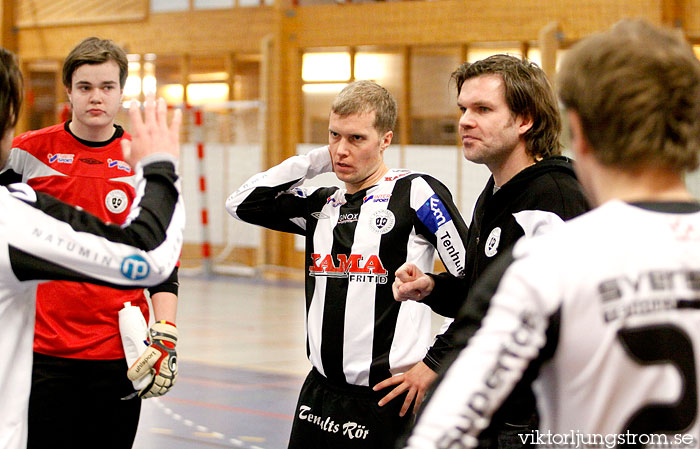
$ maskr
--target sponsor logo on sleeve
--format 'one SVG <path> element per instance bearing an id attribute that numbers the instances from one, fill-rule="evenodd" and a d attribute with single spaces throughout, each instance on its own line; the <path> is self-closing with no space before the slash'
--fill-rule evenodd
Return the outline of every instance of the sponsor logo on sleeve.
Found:
<path id="1" fill-rule="evenodd" d="M 439 241 L 448 256 L 452 261 L 459 277 L 464 276 L 464 270 L 465 268 L 462 263 L 462 253 L 455 243 L 455 241 L 459 242 L 459 235 L 454 239 L 447 229 L 444 229 L 439 237 Z M 462 245 L 458 246 L 462 249 Z"/>
<path id="2" fill-rule="evenodd" d="M 54 162 L 66 164 L 72 164 L 74 161 L 75 154 L 68 154 L 58 153 L 54 154 L 50 153 L 47 155 L 49 163 L 54 163 Z"/>
<path id="3" fill-rule="evenodd" d="M 485 245 L 485 253 L 487 257 L 492 257 L 496 255 L 498 251 L 498 247 L 500 242 L 501 232 L 501 227 L 497 227 L 492 230 L 487 239 Z"/>
<path id="4" fill-rule="evenodd" d="M 74 254 L 84 260 L 88 260 L 92 263 L 108 267 L 112 265 L 112 259 L 110 255 L 101 253 L 96 249 L 91 248 L 82 245 L 74 240 L 67 238 L 67 236 L 50 230 L 34 227 L 31 234 L 35 238 L 41 241 L 44 245 L 48 245 L 53 247 L 57 250 L 62 252 Z"/>
<path id="5" fill-rule="evenodd" d="M 106 196 L 105 200 L 105 204 L 108 210 L 113 213 L 117 214 L 121 213 L 125 211 L 128 205 L 128 197 L 124 191 L 116 189 L 109 192 Z"/>
<path id="6" fill-rule="evenodd" d="M 346 203 L 345 202 L 344 200 L 339 200 L 337 199 L 333 196 L 329 196 L 327 199 L 326 204 L 329 204 L 333 207 L 337 207 L 341 206 Z"/>
<path id="7" fill-rule="evenodd" d="M 417 215 L 420 220 L 432 233 L 436 233 L 439 228 L 452 220 L 452 219 L 444 204 L 436 194 L 433 194 L 417 211 Z"/>
<path id="8" fill-rule="evenodd" d="M 146 278 L 151 270 L 148 263 L 141 255 L 133 255 L 128 257 L 127 257 L 122 261 L 121 270 L 122 275 L 127 278 L 133 280 L 140 280 Z"/>
<path id="9" fill-rule="evenodd" d="M 107 161 L 109 169 L 110 168 L 116 168 L 123 171 L 127 172 L 131 172 L 131 168 L 129 164 L 123 161 L 119 160 L 108 159 Z"/>

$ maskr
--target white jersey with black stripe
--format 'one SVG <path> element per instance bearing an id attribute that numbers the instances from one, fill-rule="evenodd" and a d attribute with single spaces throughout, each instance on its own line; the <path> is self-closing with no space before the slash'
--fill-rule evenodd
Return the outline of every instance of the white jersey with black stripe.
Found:
<path id="1" fill-rule="evenodd" d="M 332 170 L 328 147 L 322 147 L 302 156 L 296 156 L 252 178 L 228 198 L 226 206 L 230 214 L 244 221 L 273 229 L 306 235 L 306 262 L 307 338 L 309 358 L 313 366 L 328 379 L 364 386 L 373 385 L 395 373 L 405 371 L 424 357 L 433 337 L 430 332 L 430 310 L 426 305 L 410 301 L 399 303 L 394 301 L 391 287 L 396 269 L 406 261 L 411 261 L 425 271 L 432 271 L 436 253 L 440 256 L 448 271 L 459 276 L 464 274 L 467 229 L 447 189 L 432 177 L 407 170 L 389 170 L 377 184 L 351 195 L 336 187 L 306 189 L 300 186 L 305 179 Z"/>
<path id="2" fill-rule="evenodd" d="M 625 203 L 614 200 L 539 237 L 519 241 L 510 257 L 501 258 L 476 286 L 455 325 L 471 339 L 448 370 L 420 418 L 408 443 L 409 448 L 451 448 L 476 447 L 478 435 L 518 381 L 533 383 L 541 419 L 539 433 L 522 435 L 525 440 L 548 447 L 613 447 L 600 445 L 638 442 L 631 447 L 676 447 L 697 448 L 700 433 L 698 377 L 700 364 L 700 206 L 696 203 Z"/>
<path id="3" fill-rule="evenodd" d="M 138 175 L 137 193 L 127 223 L 121 226 L 104 224 L 96 217 L 44 194 L 39 194 L 23 183 L 0 188 L 0 230 L 0 309 L 0 445 L 0 449 L 18 449 L 26 447 L 27 431 L 27 415 L 31 376 L 36 286 L 40 280 L 72 280 L 128 288 L 144 287 L 159 284 L 169 277 L 179 257 L 184 226 L 184 212 L 174 169 L 174 161 L 168 157 L 154 156 Z"/>

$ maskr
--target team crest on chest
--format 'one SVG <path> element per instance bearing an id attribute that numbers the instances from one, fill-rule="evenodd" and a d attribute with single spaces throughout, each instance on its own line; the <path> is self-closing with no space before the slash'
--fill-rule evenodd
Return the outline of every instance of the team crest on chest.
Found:
<path id="1" fill-rule="evenodd" d="M 501 227 L 497 227 L 492 230 L 487 239 L 485 246 L 485 253 L 487 257 L 492 257 L 496 255 L 498 251 L 498 247 L 500 242 L 501 231 Z"/>
<path id="2" fill-rule="evenodd" d="M 381 234 L 385 234 L 391 231 L 395 224 L 395 216 L 390 210 L 382 209 L 371 214 L 370 219 L 370 228 L 375 232 Z"/>
<path id="3" fill-rule="evenodd" d="M 128 199 L 126 193 L 118 189 L 116 189 L 109 192 L 106 196 L 105 200 L 105 204 L 108 210 L 113 213 L 118 214 L 123 212 L 127 209 L 128 203 Z"/>

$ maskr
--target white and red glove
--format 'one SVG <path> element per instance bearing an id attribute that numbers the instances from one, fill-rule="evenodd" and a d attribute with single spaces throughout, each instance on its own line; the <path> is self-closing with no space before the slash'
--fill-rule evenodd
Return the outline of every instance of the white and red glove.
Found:
<path id="1" fill-rule="evenodd" d="M 150 338 L 150 344 L 147 348 L 128 370 L 127 375 L 130 380 L 138 380 L 149 373 L 153 375 L 151 382 L 137 393 L 140 398 L 147 398 L 161 396 L 168 392 L 174 384 L 178 375 L 176 347 L 178 333 L 175 324 L 165 321 L 156 321 L 149 330 Z"/>

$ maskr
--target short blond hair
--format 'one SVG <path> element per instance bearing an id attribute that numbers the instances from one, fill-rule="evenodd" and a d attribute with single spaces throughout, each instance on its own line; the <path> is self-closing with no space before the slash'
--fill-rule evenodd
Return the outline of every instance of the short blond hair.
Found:
<path id="1" fill-rule="evenodd" d="M 397 104 L 393 96 L 389 93 L 387 89 L 372 81 L 364 80 L 349 83 L 337 96 L 331 106 L 331 112 L 343 117 L 356 114 L 375 112 L 375 118 L 373 126 L 378 132 L 380 136 L 389 131 L 393 131 L 396 123 L 397 111 Z"/>
<path id="2" fill-rule="evenodd" d="M 627 168 L 652 165 L 665 167 L 671 170 L 692 170 L 698 167 L 698 153 L 700 149 L 700 64 L 691 47 L 673 31 L 654 26 L 642 20 L 624 20 L 606 31 L 587 38 L 578 43 L 567 53 L 560 69 L 558 81 L 560 98 L 567 109 L 574 111 L 580 116 L 585 137 L 591 144 L 598 160 L 605 165 Z"/>

